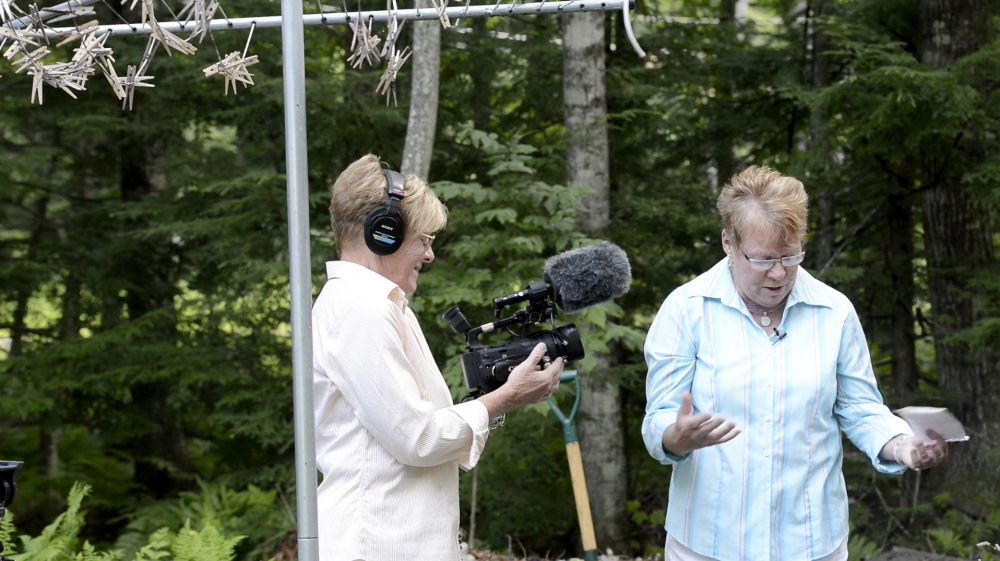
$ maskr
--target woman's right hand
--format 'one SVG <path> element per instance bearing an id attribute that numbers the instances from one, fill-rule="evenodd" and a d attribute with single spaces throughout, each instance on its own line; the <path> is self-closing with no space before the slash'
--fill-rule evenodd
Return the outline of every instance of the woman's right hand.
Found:
<path id="1" fill-rule="evenodd" d="M 524 361 L 512 370 L 506 382 L 498 389 L 479 398 L 492 416 L 510 412 L 528 405 L 547 400 L 559 387 L 565 360 L 561 356 L 543 366 L 539 364 L 546 352 L 546 345 L 539 342 Z"/>
<path id="2" fill-rule="evenodd" d="M 739 435 L 741 431 L 735 428 L 735 423 L 727 422 L 721 417 L 713 417 L 708 413 L 693 414 L 693 404 L 690 392 L 684 392 L 677 420 L 667 428 L 663 435 L 662 444 L 665 451 L 677 456 L 683 456 L 696 449 L 707 447 L 727 442 Z"/>

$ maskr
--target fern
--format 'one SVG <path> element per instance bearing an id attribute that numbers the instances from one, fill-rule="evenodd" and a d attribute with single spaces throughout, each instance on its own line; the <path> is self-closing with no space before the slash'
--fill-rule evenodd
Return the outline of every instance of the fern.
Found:
<path id="1" fill-rule="evenodd" d="M 116 551 L 98 552 L 89 542 L 85 542 L 82 547 L 82 551 L 76 554 L 73 561 L 119 561 L 122 557 L 121 553 Z"/>
<path id="2" fill-rule="evenodd" d="M 291 522 L 283 510 L 274 508 L 277 494 L 273 491 L 264 491 L 252 485 L 241 491 L 233 490 L 222 483 L 199 480 L 200 492 L 181 492 L 177 498 L 157 503 L 132 514 L 126 532 L 117 539 L 115 547 L 124 552 L 126 559 L 138 554 L 140 549 L 157 529 L 168 530 L 171 535 L 181 529 L 188 520 L 194 529 L 212 526 L 225 535 L 246 535 L 245 539 L 237 549 L 237 557 L 244 559 L 259 559 L 274 540 L 276 535 L 284 535 Z M 153 559 L 150 557 L 139 557 L 139 559 Z M 162 549 L 169 550 L 169 544 Z"/>
<path id="3" fill-rule="evenodd" d="M 213 523 L 205 523 L 202 531 L 194 531 L 189 519 L 175 535 L 168 527 L 160 528 L 150 535 L 145 545 L 137 550 L 134 557 L 126 555 L 121 549 L 99 551 L 87 541 L 78 546 L 78 537 L 85 517 L 81 509 L 82 501 L 90 492 L 91 486 L 77 482 L 69 493 L 67 510 L 61 514 L 36 537 L 22 536 L 23 552 L 18 555 L 18 561 L 120 561 L 124 559 L 131 561 L 234 561 L 236 544 L 243 540 L 244 536 L 225 538 Z M 0 523 L 0 539 L 9 540 L 15 529 L 11 517 L 5 517 Z"/>
<path id="4" fill-rule="evenodd" d="M 169 556 L 169 549 L 173 541 L 173 536 L 169 528 L 160 528 L 151 535 L 147 544 L 139 549 L 135 556 L 134 561 L 154 561 Z"/>
<path id="5" fill-rule="evenodd" d="M 75 559 L 73 552 L 77 544 L 79 532 L 83 524 L 83 513 L 79 511 L 83 500 L 90 492 L 91 486 L 77 482 L 73 486 L 69 493 L 67 510 L 61 514 L 36 537 L 20 536 L 23 543 L 23 552 L 19 556 L 19 561 L 69 561 Z"/>
<path id="6" fill-rule="evenodd" d="M 238 536 L 228 539 L 224 538 L 214 526 L 206 525 L 200 532 L 192 530 L 188 521 L 177 535 L 171 548 L 174 555 L 174 561 L 232 561 L 235 556 L 235 547 L 245 536 Z"/>
<path id="7" fill-rule="evenodd" d="M 7 510 L 4 517 L 0 519 L 0 544 L 5 548 L 2 552 L 7 555 L 12 555 L 16 553 L 11 541 L 15 528 L 13 521 L 14 516 L 12 512 Z"/>
<path id="8" fill-rule="evenodd" d="M 872 558 L 882 553 L 878 544 L 862 535 L 857 534 L 849 536 L 848 545 L 848 559 L 861 561 Z"/>
<path id="9" fill-rule="evenodd" d="M 971 554 L 972 548 L 967 545 L 962 536 L 949 528 L 938 528 L 929 530 L 927 532 L 938 546 L 938 549 L 947 554 L 953 554 L 962 557 L 967 557 Z"/>

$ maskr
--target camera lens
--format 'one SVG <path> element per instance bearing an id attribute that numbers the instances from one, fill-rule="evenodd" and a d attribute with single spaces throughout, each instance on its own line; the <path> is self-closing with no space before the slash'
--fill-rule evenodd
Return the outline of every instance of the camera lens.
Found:
<path id="1" fill-rule="evenodd" d="M 570 324 L 556 328 L 555 332 L 561 340 L 562 351 L 561 356 L 564 356 L 567 361 L 579 360 L 584 358 L 585 354 L 581 338 L 579 332 L 574 324 Z"/>

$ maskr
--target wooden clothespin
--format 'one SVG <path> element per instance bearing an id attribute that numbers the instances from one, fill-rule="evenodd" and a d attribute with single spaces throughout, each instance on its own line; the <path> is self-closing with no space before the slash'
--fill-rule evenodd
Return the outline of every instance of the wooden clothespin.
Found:
<path id="1" fill-rule="evenodd" d="M 14 12 L 15 9 L 20 13 L 24 13 L 15 4 L 13 0 L 0 0 L 0 24 L 4 24 L 17 18 Z"/>
<path id="2" fill-rule="evenodd" d="M 29 53 L 25 50 L 21 52 L 21 58 L 11 63 L 17 67 L 15 72 L 20 73 L 29 67 L 41 64 L 40 60 L 46 56 L 51 52 L 49 48 L 45 46 L 42 46 Z"/>
<path id="3" fill-rule="evenodd" d="M 387 11 L 389 15 L 387 26 L 386 40 L 380 53 L 380 57 L 384 59 L 388 56 L 395 47 L 395 44 L 400 34 L 405 21 L 400 23 L 397 16 L 398 7 L 396 0 L 387 0 Z"/>
<path id="4" fill-rule="evenodd" d="M 352 38 L 351 49 L 354 53 L 346 60 L 351 63 L 353 68 L 359 68 L 365 61 L 373 65 L 379 61 L 380 57 L 377 46 L 381 40 L 378 36 L 372 34 L 369 26 L 363 20 L 359 3 L 358 17 L 356 22 L 349 22 L 354 34 Z"/>
<path id="5" fill-rule="evenodd" d="M 69 19 L 88 16 L 96 16 L 96 12 L 93 6 L 83 6 L 76 5 L 64 8 L 50 7 L 45 9 L 46 12 L 61 14 L 47 19 L 49 24 Z"/>
<path id="6" fill-rule="evenodd" d="M 395 102 L 395 81 L 399 71 L 412 53 L 408 46 L 401 51 L 397 51 L 394 47 L 387 61 L 387 67 L 378 84 L 375 90 L 382 95 L 386 95 L 388 107 L 390 95 Z"/>
<path id="7" fill-rule="evenodd" d="M 137 87 L 155 87 L 155 85 L 150 83 L 145 83 L 146 80 L 152 80 L 154 76 L 144 76 L 136 66 L 128 65 L 127 70 L 127 75 L 123 78 L 118 78 L 123 89 L 123 110 L 127 104 L 129 110 L 132 111 L 133 103 L 134 89 Z"/>
<path id="8" fill-rule="evenodd" d="M 68 32 L 66 38 L 59 42 L 56 46 L 61 47 L 76 40 L 81 39 L 90 33 L 91 34 L 96 30 L 99 24 L 97 20 L 92 20 L 80 26 L 76 26 L 74 30 L 70 32 Z"/>
<path id="9" fill-rule="evenodd" d="M 29 12 L 26 17 L 30 20 L 27 27 L 38 31 L 43 31 L 48 27 L 39 12 L 37 4 L 31 4 L 29 7 Z M 48 45 L 49 44 L 48 35 L 43 32 L 42 37 Z"/>
<path id="10" fill-rule="evenodd" d="M 197 50 L 197 48 L 178 36 L 162 28 L 156 20 L 152 7 L 152 0 L 142 0 L 144 17 L 143 22 L 145 24 L 148 15 L 148 23 L 151 29 L 151 37 L 163 45 L 168 56 L 172 56 L 171 49 L 187 54 L 194 54 Z"/>
<path id="11" fill-rule="evenodd" d="M 235 95 L 237 91 L 237 84 L 241 83 L 248 87 L 255 84 L 252 78 L 253 74 L 248 71 L 247 67 L 257 63 L 259 58 L 255 55 L 246 56 L 256 23 L 253 23 L 243 53 L 236 51 L 231 53 L 218 62 L 204 69 L 205 76 L 220 75 L 225 78 L 225 95 L 228 95 L 230 83 Z"/>
<path id="12" fill-rule="evenodd" d="M 135 87 L 155 87 L 155 84 L 145 82 L 151 80 L 155 77 L 146 75 L 153 56 L 160 43 L 157 39 L 151 36 L 147 43 L 146 49 L 138 67 L 128 64 L 126 77 L 116 77 L 118 83 L 118 87 L 114 88 L 116 93 L 123 102 L 123 109 L 127 106 L 130 111 L 132 110 L 134 93 Z"/>
<path id="13" fill-rule="evenodd" d="M 450 19 L 446 12 L 447 4 L 447 0 L 431 0 L 432 4 L 437 12 L 438 18 L 443 28 L 447 29 L 451 27 Z"/>
<path id="14" fill-rule="evenodd" d="M 112 64 L 105 64 L 99 62 L 98 66 L 102 71 L 106 79 L 112 87 L 113 92 L 119 100 L 125 99 L 126 93 L 122 84 L 122 80 L 118 76 Z"/>
<path id="15" fill-rule="evenodd" d="M 188 39 L 191 40 L 197 37 L 200 43 L 210 31 L 210 26 L 216 12 L 219 10 L 220 6 L 217 0 L 187 0 L 187 2 L 178 14 L 178 22 L 183 17 L 188 16 L 182 23 L 186 26 L 189 21 L 194 21 L 194 27 Z"/>

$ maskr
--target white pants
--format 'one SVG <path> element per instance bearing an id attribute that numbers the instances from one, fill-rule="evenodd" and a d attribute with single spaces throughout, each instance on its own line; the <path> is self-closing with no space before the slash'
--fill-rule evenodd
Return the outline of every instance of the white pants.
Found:
<path id="1" fill-rule="evenodd" d="M 668 535 L 665 546 L 665 561 L 717 561 L 710 558 L 697 554 L 675 540 L 672 536 Z M 845 539 L 837 549 L 829 555 L 814 561 L 848 561 L 848 554 L 847 539 Z"/>

